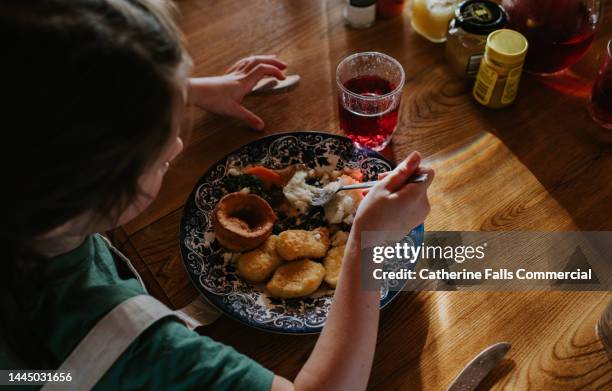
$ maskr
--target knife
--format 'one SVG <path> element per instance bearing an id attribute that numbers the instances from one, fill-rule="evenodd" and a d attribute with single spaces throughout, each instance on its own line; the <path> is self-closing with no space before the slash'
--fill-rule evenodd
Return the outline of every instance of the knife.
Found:
<path id="1" fill-rule="evenodd" d="M 473 391 L 487 375 L 499 362 L 511 348 L 511 344 L 507 342 L 500 342 L 490 346 L 482 351 L 468 363 L 452 382 L 447 389 L 447 391 Z"/>

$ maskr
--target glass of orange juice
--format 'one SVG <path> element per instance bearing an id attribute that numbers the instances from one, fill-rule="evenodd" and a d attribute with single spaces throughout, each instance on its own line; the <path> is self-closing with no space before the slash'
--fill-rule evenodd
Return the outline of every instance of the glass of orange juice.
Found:
<path id="1" fill-rule="evenodd" d="M 413 29 L 422 36 L 431 41 L 437 43 L 445 42 L 449 23 L 454 16 L 454 12 L 458 1 L 454 0 L 412 0 L 410 8 L 411 22 Z"/>

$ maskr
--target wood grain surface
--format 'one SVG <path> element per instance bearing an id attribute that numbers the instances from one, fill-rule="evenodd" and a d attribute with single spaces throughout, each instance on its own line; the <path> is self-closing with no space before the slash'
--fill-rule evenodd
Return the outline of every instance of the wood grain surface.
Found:
<path id="1" fill-rule="evenodd" d="M 377 22 L 372 28 L 361 30 L 346 28 L 341 17 L 343 1 L 269 0 L 179 0 L 182 25 L 194 63 L 194 75 L 218 75 L 239 58 L 253 54 L 276 54 L 290 64 L 287 73 L 301 75 L 300 85 L 290 93 L 246 98 L 245 105 L 265 119 L 266 134 L 303 130 L 339 132 L 335 90 L 335 66 L 350 53 L 371 50 L 382 51 L 400 60 L 408 77 L 403 94 L 399 128 L 384 155 L 399 161 L 414 149 L 420 151 L 438 174 L 430 190 L 432 210 L 425 223 L 428 230 L 612 230 L 612 149 L 599 140 L 610 136 L 592 122 L 587 111 L 588 95 L 605 42 L 612 37 L 612 0 L 605 1 L 602 28 L 585 58 L 565 74 L 552 77 L 523 76 L 517 101 L 509 108 L 495 111 L 486 109 L 472 99 L 469 84 L 454 77 L 444 60 L 443 45 L 432 44 L 413 32 L 408 15 Z M 483 348 L 503 340 L 513 343 L 505 361 L 489 375 L 479 389 L 542 390 L 612 389 L 612 366 L 596 336 L 595 324 L 612 296 L 609 292 L 404 292 L 382 312 L 379 338 L 370 385 L 373 390 L 443 390 L 463 366 Z M 114 239 L 136 264 L 153 294 L 174 308 L 181 307 L 198 295 L 185 273 L 178 247 L 178 233 L 182 207 L 196 181 L 210 165 L 234 149 L 261 136 L 240 123 L 191 109 L 185 123 L 193 128 L 183 154 L 171 167 L 159 197 L 144 214 L 114 232 Z M 200 332 L 236 348 L 282 376 L 293 378 L 309 355 L 317 337 L 275 335 L 257 331 L 224 317 Z"/>

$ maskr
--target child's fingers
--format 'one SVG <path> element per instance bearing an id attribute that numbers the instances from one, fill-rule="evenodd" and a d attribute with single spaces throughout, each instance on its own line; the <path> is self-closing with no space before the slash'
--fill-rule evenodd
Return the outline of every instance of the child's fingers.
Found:
<path id="1" fill-rule="evenodd" d="M 285 69 L 287 65 L 285 62 L 277 59 L 276 55 L 254 55 L 239 60 L 228 68 L 225 73 L 239 72 L 239 71 L 247 73 L 254 67 L 260 63 L 267 63 L 276 66 L 281 69 Z"/>
<path id="2" fill-rule="evenodd" d="M 419 152 L 413 152 L 382 180 L 384 187 L 391 192 L 395 192 L 404 186 L 406 182 L 413 174 L 419 166 L 421 159 Z"/>
<path id="3" fill-rule="evenodd" d="M 229 73 L 237 72 L 245 68 L 247 64 L 248 60 L 248 58 L 244 58 L 239 60 L 228 68 L 225 72 L 226 74 Z"/>
<path id="4" fill-rule="evenodd" d="M 231 115 L 236 118 L 244 122 L 255 130 L 262 131 L 264 127 L 264 123 L 263 120 L 252 112 L 241 105 L 236 103 Z"/>
<path id="5" fill-rule="evenodd" d="M 252 56 L 242 59 L 237 62 L 226 71 L 226 73 L 236 72 L 240 72 L 247 73 L 260 64 L 265 64 L 272 65 L 282 70 L 286 68 L 287 64 L 283 61 L 277 59 L 275 55 L 259 55 L 255 56 Z"/>
<path id="6" fill-rule="evenodd" d="M 418 171 L 421 173 L 426 174 L 427 174 L 427 179 L 424 184 L 425 184 L 427 188 L 430 186 L 435 176 L 435 172 L 432 168 L 426 167 L 420 167 Z"/>
<path id="7" fill-rule="evenodd" d="M 287 64 L 281 60 L 277 59 L 275 55 L 259 55 L 257 56 L 253 56 L 248 59 L 245 66 L 242 70 L 246 73 L 250 72 L 255 67 L 260 64 L 266 64 L 274 66 L 282 70 L 286 68 Z"/>
<path id="8" fill-rule="evenodd" d="M 386 171 L 388 172 L 385 172 L 378 174 L 378 179 L 379 181 L 383 179 L 388 176 L 391 171 Z"/>
<path id="9" fill-rule="evenodd" d="M 425 195 L 429 186 L 433 180 L 435 174 L 433 169 L 429 168 L 422 167 L 418 169 L 420 173 L 423 173 L 429 175 L 426 181 L 422 183 L 410 183 L 405 185 L 395 193 L 399 198 L 405 197 L 410 198 L 414 198 L 416 193 L 419 192 Z"/>
<path id="10" fill-rule="evenodd" d="M 272 76 L 278 79 L 283 80 L 286 78 L 282 71 L 278 68 L 272 65 L 264 64 L 257 64 L 248 74 L 246 78 L 246 91 L 250 91 L 255 85 L 259 80 L 266 76 Z"/>

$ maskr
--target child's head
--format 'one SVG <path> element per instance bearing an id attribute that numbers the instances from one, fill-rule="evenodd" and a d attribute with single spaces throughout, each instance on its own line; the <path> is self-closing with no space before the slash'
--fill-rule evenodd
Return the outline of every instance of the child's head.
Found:
<path id="1" fill-rule="evenodd" d="M 184 100 L 184 89 L 189 61 L 171 16 L 168 1 L 160 0 L 10 0 L 0 3 L 0 38 L 4 54 L 0 66 L 0 112 L 5 134 L 0 158 L 5 170 L 1 195 L 2 221 L 0 240 L 23 244 L 28 240 L 53 231 L 84 215 L 114 223 L 126 221 L 147 205 L 157 192 L 167 165 L 180 148 L 178 138 L 179 112 Z"/>
<path id="2" fill-rule="evenodd" d="M 179 111 L 183 104 L 187 70 L 190 64 L 171 16 L 167 0 L 3 0 L 0 4 L 0 39 L 3 55 L 0 64 L 0 115 L 4 138 L 0 147 L 0 161 L 4 170 L 0 195 L 0 244 L 3 250 L 0 278 L 0 337 L 6 332 L 13 350 L 35 367 L 47 368 L 44 363 L 52 359 L 36 341 L 36 336 L 29 333 L 27 320 L 20 314 L 29 293 L 37 292 L 37 267 L 44 265 L 31 243 L 44 237 L 53 242 L 56 235 L 86 234 L 93 229 L 103 229 L 131 218 L 156 195 L 168 162 L 180 149 L 178 138 Z"/>

